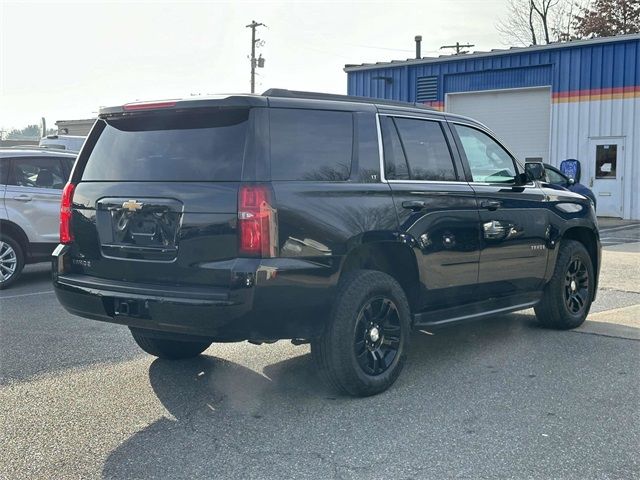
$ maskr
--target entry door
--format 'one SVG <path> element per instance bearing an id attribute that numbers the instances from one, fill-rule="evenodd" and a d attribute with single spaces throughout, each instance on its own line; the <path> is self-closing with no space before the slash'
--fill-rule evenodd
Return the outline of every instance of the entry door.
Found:
<path id="1" fill-rule="evenodd" d="M 538 290 L 541 286 L 545 275 L 547 262 L 546 235 L 548 223 L 546 209 L 542 207 L 545 195 L 535 184 L 519 185 L 514 182 L 518 171 L 514 160 L 508 152 L 488 134 L 471 126 L 455 124 L 455 128 L 473 180 L 471 184 L 476 193 L 479 207 L 482 230 L 478 291 L 485 297 L 524 293 Z"/>
<path id="2" fill-rule="evenodd" d="M 590 139 L 590 186 L 597 198 L 597 212 L 598 216 L 617 217 L 623 217 L 623 196 L 622 187 L 624 160 L 624 138 L 607 138 L 603 139 Z"/>
<path id="3" fill-rule="evenodd" d="M 479 255 L 479 219 L 475 195 L 468 183 L 460 180 L 452 157 L 445 127 L 440 121 L 393 116 L 381 116 L 385 163 L 385 176 L 392 191 L 403 240 L 413 248 L 417 262 L 420 281 L 419 297 L 422 308 L 440 308 L 456 306 L 476 299 Z"/>

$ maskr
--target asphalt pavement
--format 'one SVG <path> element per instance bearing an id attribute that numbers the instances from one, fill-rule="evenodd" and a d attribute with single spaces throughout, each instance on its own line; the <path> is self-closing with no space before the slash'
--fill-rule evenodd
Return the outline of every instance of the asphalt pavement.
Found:
<path id="1" fill-rule="evenodd" d="M 176 362 L 160 361 L 139 351 L 125 327 L 81 319 L 64 312 L 52 294 L 47 265 L 29 266 L 27 275 L 12 288 L 0 293 L 0 478 L 83 478 L 222 478 L 255 479 L 280 478 L 394 478 L 517 478 L 563 479 L 640 478 L 640 357 L 639 326 L 628 312 L 640 305 L 640 286 L 634 280 L 640 271 L 640 256 L 614 250 L 605 252 L 603 284 L 589 320 L 581 330 L 560 332 L 538 328 L 531 311 L 498 317 L 429 334 L 415 333 L 404 373 L 388 392 L 364 400 L 338 396 L 316 376 L 307 346 L 294 346 L 284 341 L 258 347 L 247 343 L 213 345 L 199 359 Z M 616 283 L 623 277 L 632 280 L 626 284 Z"/>

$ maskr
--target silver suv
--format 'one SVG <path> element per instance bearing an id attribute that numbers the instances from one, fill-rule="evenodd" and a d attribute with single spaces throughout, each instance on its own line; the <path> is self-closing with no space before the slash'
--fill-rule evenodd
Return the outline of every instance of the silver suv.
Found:
<path id="1" fill-rule="evenodd" d="M 18 278 L 25 264 L 48 260 L 59 239 L 59 213 L 61 192 L 69 176 L 76 154 L 47 149 L 29 148 L 0 148 L 0 289 L 8 287 Z"/>

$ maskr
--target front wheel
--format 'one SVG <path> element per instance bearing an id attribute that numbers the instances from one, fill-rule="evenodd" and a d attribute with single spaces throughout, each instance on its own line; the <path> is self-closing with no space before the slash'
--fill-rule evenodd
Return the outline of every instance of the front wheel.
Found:
<path id="1" fill-rule="evenodd" d="M 589 312 L 595 288 L 594 268 L 590 257 L 583 243 L 571 240 L 561 242 L 553 276 L 545 288 L 542 300 L 535 308 L 536 317 L 543 326 L 559 329 L 569 329 L 578 327 L 584 322 Z"/>
<path id="2" fill-rule="evenodd" d="M 198 356 L 210 346 L 212 342 L 204 340 L 202 341 L 192 341 L 155 337 L 152 331 L 133 327 L 129 327 L 134 339 L 140 348 L 145 352 L 163 359 L 169 359 L 174 360 L 192 358 Z"/>
<path id="3" fill-rule="evenodd" d="M 312 356 L 317 366 L 333 386 L 340 392 L 356 396 L 367 396 L 379 393 L 390 387 L 398 377 L 403 367 L 408 349 L 410 329 L 410 310 L 404 291 L 395 279 L 382 272 L 366 270 L 360 270 L 348 273 L 339 283 L 337 297 L 327 327 L 321 336 L 312 340 L 311 344 Z"/>

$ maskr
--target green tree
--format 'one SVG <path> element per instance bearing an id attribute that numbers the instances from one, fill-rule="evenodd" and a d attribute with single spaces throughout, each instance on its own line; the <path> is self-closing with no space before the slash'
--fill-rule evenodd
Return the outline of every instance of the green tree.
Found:
<path id="1" fill-rule="evenodd" d="M 640 0 L 594 0 L 588 7 L 584 8 L 580 14 L 576 15 L 574 23 L 575 35 L 581 38 L 602 37 L 634 33 L 640 33 Z"/>
<path id="2" fill-rule="evenodd" d="M 7 138 L 12 139 L 10 138 L 21 139 L 40 139 L 40 128 L 37 124 L 33 124 L 21 129 L 14 129 L 9 132 Z"/>

